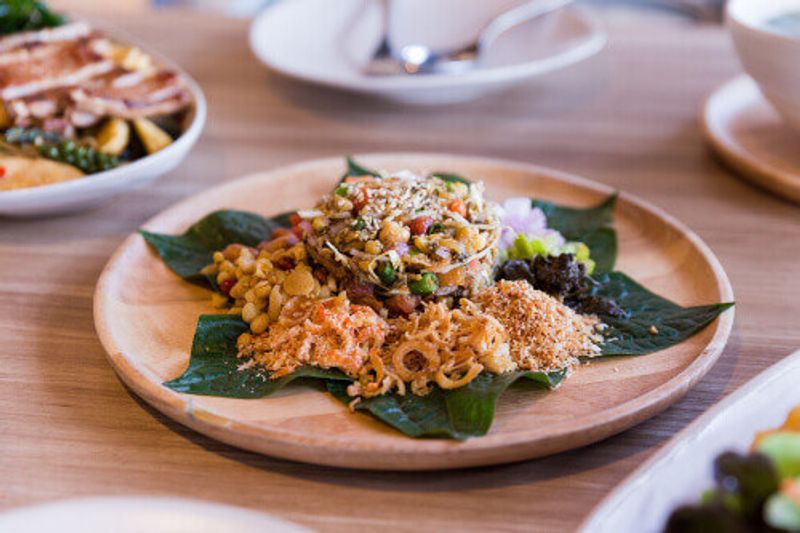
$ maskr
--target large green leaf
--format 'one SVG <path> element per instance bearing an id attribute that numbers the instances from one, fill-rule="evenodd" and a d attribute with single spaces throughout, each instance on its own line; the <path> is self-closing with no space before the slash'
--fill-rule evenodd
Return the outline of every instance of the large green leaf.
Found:
<path id="1" fill-rule="evenodd" d="M 618 195 L 615 193 L 593 207 L 585 208 L 576 208 L 561 206 L 548 201 L 536 199 L 532 201 L 532 205 L 542 210 L 547 217 L 549 227 L 557 230 L 569 239 L 575 239 L 579 236 L 599 228 L 611 226 L 613 219 L 613 214 Z"/>
<path id="2" fill-rule="evenodd" d="M 457 174 L 445 172 L 433 172 L 428 176 L 437 178 L 449 183 L 461 183 L 463 184 L 468 185 L 472 182 L 470 180 L 464 177 Z"/>
<path id="3" fill-rule="evenodd" d="M 417 437 L 444 437 L 463 439 L 486 434 L 491 426 L 498 398 L 512 383 L 524 377 L 545 388 L 555 388 L 566 377 L 566 371 L 549 373 L 511 372 L 499 375 L 485 373 L 478 376 L 465 387 L 446 391 L 437 387 L 424 397 L 409 393 L 403 396 L 387 395 L 360 401 L 355 406 L 356 410 L 365 411 L 408 436 Z M 347 383 L 329 381 L 327 385 L 329 392 L 344 403 L 353 401 L 346 393 Z"/>
<path id="4" fill-rule="evenodd" d="M 367 176 L 380 177 L 380 174 L 376 171 L 365 167 L 356 162 L 352 157 L 348 156 L 346 159 L 347 168 L 339 183 L 343 183 L 346 178 L 351 177 Z"/>
<path id="5" fill-rule="evenodd" d="M 604 332 L 605 340 L 602 350 L 602 355 L 642 355 L 670 347 L 690 337 L 711 323 L 721 313 L 735 304 L 731 302 L 697 306 L 684 308 L 649 291 L 623 273 L 615 272 L 597 278 L 598 285 L 592 293 L 613 300 L 626 312 L 624 317 L 606 315 L 599 318 L 609 327 Z"/>
<path id="6" fill-rule="evenodd" d="M 330 380 L 350 380 L 338 371 L 327 370 L 311 367 L 302 367 L 291 374 L 275 380 L 270 379 L 268 373 L 252 368 L 241 368 L 243 361 L 237 357 L 236 339 L 248 329 L 248 325 L 237 316 L 229 315 L 202 315 L 199 319 L 192 346 L 189 364 L 185 372 L 178 378 L 165 382 L 164 385 L 174 390 L 185 393 L 247 399 L 258 398 L 270 395 L 294 380 L 300 378 L 320 378 Z"/>
<path id="7" fill-rule="evenodd" d="M 141 235 L 157 252 L 170 269 L 187 281 L 205 286 L 214 286 L 213 280 L 209 279 L 200 272 L 202 268 L 213 262 L 212 256 L 214 251 L 221 250 L 233 242 L 255 247 L 261 241 L 269 239 L 276 228 L 288 226 L 288 214 L 284 214 L 268 219 L 256 214 L 232 210 L 222 210 L 211 213 L 193 225 L 182 235 L 167 235 L 141 230 Z"/>
<path id="8" fill-rule="evenodd" d="M 548 201 L 540 200 L 533 200 L 532 205 L 542 210 L 547 218 L 548 227 L 559 231 L 567 240 L 583 242 L 590 248 L 592 259 L 596 262 L 595 273 L 599 275 L 612 271 L 616 262 L 617 252 L 617 238 L 615 230 L 611 227 L 613 220 L 613 213 L 617 198 L 616 192 L 595 206 L 587 208 L 576 208 L 561 206 Z"/>

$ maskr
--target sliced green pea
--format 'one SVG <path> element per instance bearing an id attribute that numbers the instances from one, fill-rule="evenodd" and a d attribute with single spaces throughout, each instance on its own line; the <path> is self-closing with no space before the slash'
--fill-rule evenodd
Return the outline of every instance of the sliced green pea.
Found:
<path id="1" fill-rule="evenodd" d="M 396 272 L 394 266 L 390 262 L 386 261 L 381 263 L 377 268 L 376 273 L 381 280 L 385 285 L 392 285 L 396 281 L 397 277 Z"/>
<path id="2" fill-rule="evenodd" d="M 443 224 L 437 222 L 437 223 L 432 224 L 429 228 L 427 233 L 430 234 L 439 233 L 443 231 L 444 231 L 445 227 Z"/>
<path id="3" fill-rule="evenodd" d="M 420 278 L 409 283 L 409 291 L 413 294 L 423 296 L 433 294 L 438 288 L 438 280 L 435 274 L 428 272 L 424 272 Z"/>

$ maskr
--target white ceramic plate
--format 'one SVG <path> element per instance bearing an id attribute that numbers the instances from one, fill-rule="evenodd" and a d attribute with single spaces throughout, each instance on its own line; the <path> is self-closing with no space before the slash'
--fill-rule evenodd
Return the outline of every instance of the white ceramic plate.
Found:
<path id="1" fill-rule="evenodd" d="M 120 193 L 142 187 L 171 171 L 181 163 L 196 142 L 205 124 L 207 109 L 205 97 L 197 82 L 175 63 L 157 53 L 126 38 L 112 29 L 109 34 L 144 50 L 154 58 L 158 64 L 180 73 L 184 78 L 192 95 L 193 103 L 185 122 L 183 134 L 165 149 L 114 169 L 73 180 L 49 185 L 0 192 L 0 216 L 37 216 L 51 214 L 64 214 L 97 205 Z"/>
<path id="2" fill-rule="evenodd" d="M 582 9 L 568 8 L 548 16 L 528 21 L 505 32 L 486 49 L 482 68 L 458 75 L 445 74 L 370 76 L 363 73 L 363 69 L 382 38 L 382 16 L 380 3 L 373 0 L 291 0 L 280 2 L 262 12 L 253 22 L 250 33 L 251 48 L 259 60 L 269 67 L 292 78 L 349 91 L 377 95 L 405 103 L 424 104 L 440 104 L 467 100 L 565 67 L 588 58 L 601 50 L 606 43 L 606 35 L 597 22 Z"/>
<path id="3" fill-rule="evenodd" d="M 300 533 L 310 531 L 305 528 L 266 514 L 225 505 L 174 498 L 132 497 L 97 497 L 66 500 L 12 510 L 0 515 L 0 532 L 7 533 L 143 533 Z"/>
<path id="4" fill-rule="evenodd" d="M 721 453 L 728 450 L 747 451 L 757 431 L 781 426 L 791 408 L 800 405 L 800 350 L 765 371 L 719 403 L 678 434 L 661 450 L 639 468 L 602 501 L 582 525 L 582 530 L 588 533 L 657 532 L 662 530 L 672 510 L 681 504 L 697 502 L 705 489 L 713 485 L 713 461 Z"/>

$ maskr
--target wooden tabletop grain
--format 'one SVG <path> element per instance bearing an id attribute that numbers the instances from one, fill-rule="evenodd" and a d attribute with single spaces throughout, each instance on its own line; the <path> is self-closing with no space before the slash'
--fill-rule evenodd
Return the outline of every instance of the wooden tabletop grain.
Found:
<path id="1" fill-rule="evenodd" d="M 610 47 L 592 61 L 482 100 L 435 109 L 410 108 L 293 83 L 262 69 L 247 49 L 246 22 L 204 14 L 168 12 L 156 16 L 145 10 L 105 14 L 101 17 L 177 60 L 202 83 L 209 102 L 208 128 L 185 164 L 154 186 L 121 197 L 99 209 L 71 216 L 38 220 L 0 220 L 0 509 L 67 497 L 108 494 L 142 494 L 193 497 L 259 509 L 324 531 L 375 528 L 422 531 L 454 526 L 477 530 L 571 530 L 611 488 L 703 411 L 763 369 L 800 347 L 797 317 L 800 310 L 800 208 L 750 186 L 723 169 L 705 148 L 695 116 L 706 94 L 739 71 L 728 37 L 720 27 L 699 25 L 663 14 L 626 8 L 599 11 L 610 32 Z M 718 365 L 688 396 L 664 413 L 635 428 L 595 445 L 545 459 L 504 466 L 442 473 L 366 473 L 295 464 L 238 450 L 193 433 L 149 408 L 123 387 L 109 366 L 93 329 L 92 296 L 96 279 L 112 251 L 145 220 L 183 197 L 246 173 L 317 157 L 368 151 L 436 151 L 507 158 L 551 166 L 585 176 L 645 198 L 686 222 L 713 248 L 731 278 L 738 303 L 734 333 Z"/>

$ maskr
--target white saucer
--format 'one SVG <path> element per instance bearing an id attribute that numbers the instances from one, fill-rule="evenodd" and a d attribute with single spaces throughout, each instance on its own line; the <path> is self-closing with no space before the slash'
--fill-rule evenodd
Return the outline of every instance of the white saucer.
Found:
<path id="1" fill-rule="evenodd" d="M 258 512 L 225 505 L 174 498 L 134 497 L 98 497 L 65 500 L 17 509 L 0 514 L 0 532 L 19 533 L 110 533 L 260 533 L 268 532 L 283 533 L 302 533 L 310 531 L 298 525 Z"/>
<path id="2" fill-rule="evenodd" d="M 777 113 L 766 101 L 752 78 L 742 75 L 728 82 L 714 92 L 705 103 L 701 118 L 706 137 L 714 149 L 726 164 L 754 183 L 794 202 L 800 202 L 800 133 L 785 124 Z"/>
<path id="3" fill-rule="evenodd" d="M 373 0 L 286 0 L 266 9 L 253 22 L 250 33 L 250 45 L 256 56 L 267 66 L 289 77 L 340 89 L 377 95 L 405 103 L 424 104 L 441 104 L 467 100 L 579 62 L 599 52 L 606 43 L 606 35 L 595 19 L 582 9 L 570 7 L 548 16 L 532 20 L 510 29 L 488 47 L 482 60 L 485 66 L 463 74 L 366 76 L 362 71 L 382 37 L 382 4 Z"/>

